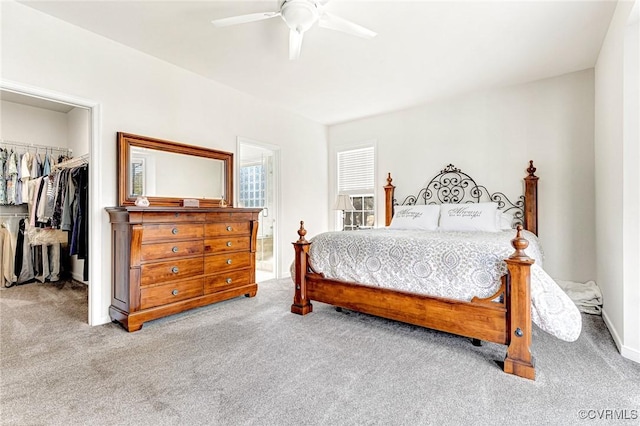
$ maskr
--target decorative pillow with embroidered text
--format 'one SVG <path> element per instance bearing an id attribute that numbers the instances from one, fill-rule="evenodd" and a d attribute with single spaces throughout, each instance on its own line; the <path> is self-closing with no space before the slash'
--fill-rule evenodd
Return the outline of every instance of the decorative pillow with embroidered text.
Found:
<path id="1" fill-rule="evenodd" d="M 497 232 L 499 229 L 496 222 L 497 203 L 467 203 L 465 204 L 444 204 L 440 205 L 440 214 L 439 229 L 449 231 L 480 231 Z"/>
<path id="2" fill-rule="evenodd" d="M 440 212 L 440 207 L 437 205 L 415 205 L 411 206 L 399 206 L 395 208 L 395 212 L 390 225 L 389 228 L 394 229 L 425 230 L 436 230 L 438 226 L 438 219 Z"/>

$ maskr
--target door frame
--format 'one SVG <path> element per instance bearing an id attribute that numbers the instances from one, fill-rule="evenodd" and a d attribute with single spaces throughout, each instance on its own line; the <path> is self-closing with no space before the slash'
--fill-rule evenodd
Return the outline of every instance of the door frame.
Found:
<path id="1" fill-rule="evenodd" d="M 102 224 L 102 212 L 99 199 L 93 194 L 102 194 L 101 172 L 102 167 L 98 159 L 102 158 L 100 138 L 101 132 L 101 108 L 98 102 L 13 81 L 0 79 L 0 90 L 7 91 L 26 96 L 38 98 L 54 102 L 61 103 L 89 110 L 90 116 L 89 165 L 89 218 L 91 225 L 89 229 L 89 259 L 84 261 L 89 261 L 88 308 L 88 325 L 99 325 L 111 321 L 107 315 L 106 319 L 102 314 L 103 308 L 102 285 L 102 265 L 99 261 L 102 257 L 102 240 L 101 236 Z"/>
<path id="2" fill-rule="evenodd" d="M 273 248 L 274 278 L 280 278 L 280 229 L 279 225 L 281 221 L 281 205 L 280 182 L 280 148 L 279 146 L 258 141 L 249 138 L 238 136 L 236 150 L 237 155 L 234 156 L 234 165 L 235 169 L 234 184 L 234 188 L 235 200 L 239 200 L 239 193 L 238 186 L 240 179 L 240 154 L 242 145 L 247 145 L 269 150 L 273 153 L 273 184 L 275 211 L 276 209 L 275 220 L 275 225 L 273 233 Z"/>

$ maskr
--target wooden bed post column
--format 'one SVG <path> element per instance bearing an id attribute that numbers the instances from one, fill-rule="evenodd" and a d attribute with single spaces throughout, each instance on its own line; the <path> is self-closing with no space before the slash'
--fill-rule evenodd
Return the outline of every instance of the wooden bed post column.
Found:
<path id="1" fill-rule="evenodd" d="M 305 315 L 313 311 L 313 306 L 307 298 L 306 293 L 306 274 L 308 267 L 308 255 L 310 244 L 312 244 L 305 239 L 306 232 L 303 221 L 300 222 L 300 228 L 298 231 L 299 239 L 293 243 L 295 251 L 295 259 L 294 263 L 295 271 L 295 290 L 293 303 L 291 306 L 291 312 L 301 315 Z"/>
<path id="2" fill-rule="evenodd" d="M 525 201 L 524 205 L 525 209 L 524 214 L 524 228 L 538 236 L 537 226 L 538 224 L 537 203 L 537 190 L 538 178 L 535 174 L 536 169 L 533 164 L 533 160 L 530 160 L 528 169 L 527 167 L 528 176 L 524 178 L 525 182 Z"/>
<path id="3" fill-rule="evenodd" d="M 391 222 L 394 212 L 394 194 L 395 186 L 391 184 L 392 180 L 390 173 L 388 173 L 387 184 L 384 188 L 385 192 L 385 226 L 390 226 Z"/>
<path id="4" fill-rule="evenodd" d="M 506 357 L 504 361 L 504 372 L 533 380 L 535 376 L 535 371 L 530 350 L 532 329 L 531 316 L 530 268 L 535 261 L 528 257 L 524 251 L 528 246 L 528 241 L 521 236 L 522 226 L 518 225 L 516 237 L 511 241 L 515 251 L 506 261 L 509 273 L 507 280 L 506 292 L 507 316 L 507 341 L 508 345 Z"/>

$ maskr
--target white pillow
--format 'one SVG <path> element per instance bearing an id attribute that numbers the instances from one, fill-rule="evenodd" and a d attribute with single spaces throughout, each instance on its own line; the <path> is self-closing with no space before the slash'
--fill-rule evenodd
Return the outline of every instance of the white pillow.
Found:
<path id="1" fill-rule="evenodd" d="M 390 225 L 389 228 L 394 229 L 430 230 L 436 230 L 438 226 L 438 220 L 440 212 L 440 207 L 437 205 L 415 205 L 411 206 L 399 206 L 395 208 L 395 212 Z"/>
<path id="2" fill-rule="evenodd" d="M 514 228 L 512 226 L 514 218 L 513 214 L 501 211 L 502 210 L 497 210 L 496 215 L 496 221 L 497 219 L 496 225 L 498 230 L 510 230 Z"/>
<path id="3" fill-rule="evenodd" d="M 499 229 L 496 222 L 497 203 L 466 203 L 462 204 L 442 204 L 440 207 L 440 229 L 448 231 L 480 231 L 497 232 Z"/>

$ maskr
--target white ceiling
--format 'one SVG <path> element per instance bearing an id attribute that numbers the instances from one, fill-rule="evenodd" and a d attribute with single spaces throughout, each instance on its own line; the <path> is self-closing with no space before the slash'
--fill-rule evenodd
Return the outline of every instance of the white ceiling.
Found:
<path id="1" fill-rule="evenodd" d="M 315 26 L 305 34 L 300 60 L 288 60 L 288 28 L 280 18 L 221 28 L 213 27 L 210 20 L 243 14 L 277 10 L 279 1 L 50 1 L 24 1 L 29 6 L 259 98 L 273 103 L 323 124 L 333 124 L 402 109 L 467 92 L 527 82 L 593 67 L 616 5 L 615 1 L 406 1 L 363 1 L 331 0 L 326 7 L 327 11 L 376 31 L 377 38 L 364 39 Z"/>

